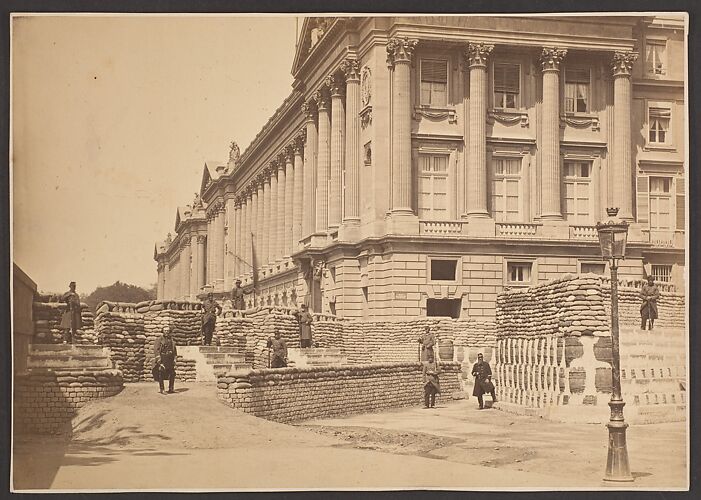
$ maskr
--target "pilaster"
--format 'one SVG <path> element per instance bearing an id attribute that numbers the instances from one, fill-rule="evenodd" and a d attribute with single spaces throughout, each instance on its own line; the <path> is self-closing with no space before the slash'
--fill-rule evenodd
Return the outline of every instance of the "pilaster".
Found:
<path id="1" fill-rule="evenodd" d="M 353 240 L 357 238 L 357 227 L 360 223 L 359 200 L 360 148 L 360 121 L 359 117 L 360 105 L 360 74 L 358 61 L 353 59 L 347 59 L 342 63 L 341 68 L 344 73 L 346 81 L 346 114 L 345 137 L 345 169 L 346 173 L 345 180 L 344 208 L 343 223 L 344 228 L 343 235 L 339 235 L 339 239 Z"/>

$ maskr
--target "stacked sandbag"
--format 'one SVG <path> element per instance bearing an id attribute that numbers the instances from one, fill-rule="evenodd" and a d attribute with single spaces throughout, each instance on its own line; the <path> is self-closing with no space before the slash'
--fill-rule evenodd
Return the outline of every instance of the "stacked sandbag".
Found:
<path id="1" fill-rule="evenodd" d="M 110 348 L 111 359 L 122 372 L 125 382 L 137 382 L 143 379 L 145 359 L 144 349 L 146 340 L 143 315 L 135 312 L 115 312 L 99 308 L 99 312 L 96 318 L 96 327 L 99 343 Z"/>
<path id="2" fill-rule="evenodd" d="M 155 328 L 161 333 L 164 326 L 169 326 L 171 330 L 171 334 L 173 339 L 177 345 L 182 346 L 197 345 L 201 344 L 201 312 L 198 310 L 191 310 L 165 309 L 152 316 L 155 321 Z"/>
<path id="3" fill-rule="evenodd" d="M 61 322 L 62 314 L 66 307 L 65 303 L 53 302 L 39 302 L 35 301 L 33 304 L 33 314 L 35 331 L 34 336 L 34 343 L 47 344 L 61 343 L 63 339 L 63 333 L 59 327 Z"/>
<path id="4" fill-rule="evenodd" d="M 342 348 L 344 340 L 344 321 L 339 321 L 333 316 L 318 314 L 313 314 L 312 330 L 314 343 L 319 347 L 328 348 L 338 347 Z M 297 335 L 299 339 L 299 333 Z"/>
<path id="5" fill-rule="evenodd" d="M 675 286 L 665 283 L 656 283 L 660 294 L 657 300 L 658 316 L 654 327 L 684 329 L 686 326 L 685 295 L 676 291 Z M 619 325 L 625 326 L 639 327 L 641 320 L 640 309 L 642 302 L 639 294 L 643 283 L 632 285 L 623 281 L 618 285 L 618 299 Z M 610 279 L 603 279 L 602 294 L 606 311 L 606 316 L 610 319 L 610 310 L 611 296 Z"/>
<path id="6" fill-rule="evenodd" d="M 178 355 L 176 361 L 176 377 L 178 381 L 185 382 L 196 382 L 196 361 L 192 359 L 188 359 L 181 357 L 183 356 Z"/>
<path id="7" fill-rule="evenodd" d="M 246 346 L 246 335 L 252 329 L 253 321 L 249 318 L 244 317 L 240 311 L 228 310 L 223 313 L 217 320 L 215 331 L 215 335 L 218 345 L 226 347 L 235 347 L 240 352 L 245 352 Z"/>

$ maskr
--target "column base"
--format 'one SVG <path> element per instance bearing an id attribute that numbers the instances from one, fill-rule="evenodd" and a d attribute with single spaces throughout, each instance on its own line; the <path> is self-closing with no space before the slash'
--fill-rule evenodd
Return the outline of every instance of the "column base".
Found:
<path id="1" fill-rule="evenodd" d="M 562 221 L 563 217 L 561 213 L 551 212 L 553 213 L 542 213 L 539 218 L 542 221 Z"/>
<path id="2" fill-rule="evenodd" d="M 393 211 L 386 217 L 386 234 L 397 234 L 408 235 L 419 234 L 419 217 L 409 210 L 405 211 Z"/>

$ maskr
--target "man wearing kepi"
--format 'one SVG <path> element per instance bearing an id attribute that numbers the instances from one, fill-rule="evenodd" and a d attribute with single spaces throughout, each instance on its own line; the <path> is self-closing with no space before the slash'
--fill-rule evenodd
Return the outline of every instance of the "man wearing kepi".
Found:
<path id="1" fill-rule="evenodd" d="M 483 360 L 483 353 L 478 353 L 478 361 L 473 365 L 472 374 L 475 378 L 473 393 L 473 396 L 477 397 L 479 404 L 479 409 L 484 409 L 483 394 L 488 393 L 492 396 L 492 402 L 496 402 L 495 389 L 494 385 L 491 381 L 492 372 L 489 364 Z"/>
<path id="2" fill-rule="evenodd" d="M 177 349 L 175 344 L 171 337 L 170 327 L 166 326 L 163 330 L 162 336 L 157 339 L 154 345 L 154 359 L 155 357 L 154 375 L 159 383 L 159 392 L 164 395 L 164 381 L 167 377 L 169 383 L 168 393 L 174 393 L 175 367 L 175 362 L 177 355 Z"/>
<path id="3" fill-rule="evenodd" d="M 77 330 L 82 328 L 82 323 L 80 297 L 76 292 L 76 282 L 71 281 L 69 285 L 69 291 L 65 293 L 61 296 L 61 302 L 65 303 L 67 308 L 63 313 L 59 329 L 63 330 L 63 344 L 73 343 Z"/>
<path id="4" fill-rule="evenodd" d="M 427 360 L 422 363 L 422 368 L 424 387 L 425 408 L 431 408 L 435 407 L 435 395 L 440 393 L 439 377 L 438 378 L 439 370 L 439 366 L 435 360 L 432 350 L 426 355 L 428 356 Z"/>
<path id="5" fill-rule="evenodd" d="M 431 330 L 430 326 L 426 325 L 424 331 L 424 333 L 419 337 L 418 342 L 421 344 L 420 361 L 428 361 L 429 356 L 435 359 L 435 355 L 434 348 L 436 340 L 434 335 Z"/>
<path id="6" fill-rule="evenodd" d="M 646 330 L 646 324 L 649 324 L 649 330 L 653 330 L 654 321 L 658 316 L 657 300 L 659 297 L 659 291 L 657 285 L 655 285 L 653 276 L 647 276 L 647 284 L 643 284 L 640 294 L 642 300 L 642 304 L 640 309 L 641 315 L 641 329 Z"/>
<path id="7" fill-rule="evenodd" d="M 268 348 L 272 350 L 272 357 L 270 367 L 273 368 L 287 367 L 287 349 L 285 341 L 281 337 L 280 331 L 276 331 L 274 337 L 268 340 Z"/>
<path id="8" fill-rule="evenodd" d="M 231 293 L 232 308 L 236 310 L 245 310 L 245 294 L 250 293 L 245 291 L 241 286 L 241 280 L 236 279 L 235 286 L 232 290 Z"/>
<path id="9" fill-rule="evenodd" d="M 313 346 L 312 337 L 312 330 L 311 325 L 313 321 L 312 315 L 308 311 L 307 305 L 302 303 L 301 307 L 301 311 L 297 315 L 299 323 L 300 333 L 300 348 L 309 348 Z"/>
<path id="10" fill-rule="evenodd" d="M 213 299 L 213 293 L 210 292 L 202 305 L 203 314 L 202 319 L 202 325 L 203 345 L 211 345 L 212 338 L 215 327 L 217 315 L 221 314 L 222 310 L 221 306 Z"/>

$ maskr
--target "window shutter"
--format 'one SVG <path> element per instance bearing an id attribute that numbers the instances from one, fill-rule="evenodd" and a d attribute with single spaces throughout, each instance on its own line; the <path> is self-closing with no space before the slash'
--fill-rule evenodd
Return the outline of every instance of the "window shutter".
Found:
<path id="1" fill-rule="evenodd" d="M 685 230 L 685 190 L 684 179 L 680 178 L 676 178 L 676 230 Z"/>
<path id="2" fill-rule="evenodd" d="M 566 83 L 579 83 L 590 84 L 590 74 L 588 69 L 577 69 L 567 68 L 565 78 Z"/>
<path id="3" fill-rule="evenodd" d="M 637 179 L 637 221 L 640 223 L 649 223 L 649 193 L 648 191 L 649 181 L 647 176 L 639 176 Z"/>
<path id="4" fill-rule="evenodd" d="M 447 83 L 447 61 L 443 60 L 421 60 L 421 80 L 425 82 L 443 83 Z"/>
<path id="5" fill-rule="evenodd" d="M 519 93 L 520 73 L 519 65 L 515 64 L 495 64 L 494 77 L 494 89 L 496 92 Z"/>
<path id="6" fill-rule="evenodd" d="M 668 119 L 671 118 L 671 109 L 667 108 L 653 107 L 649 107 L 649 116 L 651 120 L 654 118 L 664 118 Z"/>

